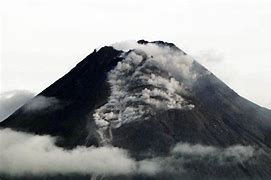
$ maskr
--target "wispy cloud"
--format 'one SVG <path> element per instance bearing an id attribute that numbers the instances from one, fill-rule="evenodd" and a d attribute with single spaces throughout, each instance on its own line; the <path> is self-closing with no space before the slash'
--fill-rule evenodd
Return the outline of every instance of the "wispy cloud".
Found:
<path id="1" fill-rule="evenodd" d="M 176 155 L 191 156 L 199 158 L 199 159 L 204 157 L 204 158 L 208 157 L 210 159 L 217 160 L 221 162 L 222 163 L 226 161 L 226 159 L 232 159 L 233 164 L 235 162 L 245 161 L 251 158 L 255 155 L 256 151 L 252 146 L 246 146 L 238 145 L 230 146 L 226 148 L 221 148 L 212 146 L 208 146 L 199 144 L 191 145 L 193 144 L 183 143 L 179 143 L 173 148 L 172 153 Z"/>
<path id="2" fill-rule="evenodd" d="M 18 90 L 13 90 L 15 91 L 10 91 L 3 93 L 0 94 L 0 121 L 4 120 L 6 118 L 10 115 L 16 110 L 30 100 L 30 99 L 34 97 L 34 93 L 28 92 L 30 91 Z"/>
<path id="3" fill-rule="evenodd" d="M 26 111 L 37 111 L 47 109 L 45 108 L 55 109 L 59 107 L 59 100 L 57 98 L 53 97 L 47 97 L 40 95 L 38 96 L 37 96 L 27 103 L 25 104 L 24 109 Z"/>
<path id="4" fill-rule="evenodd" d="M 0 94 L 0 121 L 2 121 L 12 114 L 13 113 L 18 109 L 23 106 L 24 113 L 25 112 L 30 112 L 43 110 L 47 109 L 48 110 L 53 110 L 61 107 L 60 102 L 57 98 L 53 97 L 46 97 L 41 95 L 34 97 L 36 95 L 33 93 L 28 91 L 22 90 L 15 90 L 6 92 Z"/>

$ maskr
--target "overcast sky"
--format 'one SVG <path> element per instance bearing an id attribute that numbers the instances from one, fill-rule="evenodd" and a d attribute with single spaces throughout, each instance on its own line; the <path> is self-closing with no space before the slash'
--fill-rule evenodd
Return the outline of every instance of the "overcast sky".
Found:
<path id="1" fill-rule="evenodd" d="M 263 106 L 271 108 L 271 0 L 182 0 L 168 1 L 126 0 L 72 0 L 0 0 L 0 9 L 1 13 L 0 26 L 1 79 L 0 92 L 22 89 L 38 93 L 66 73 L 81 60 L 96 48 L 105 45 L 109 45 L 115 42 L 126 40 L 137 40 L 143 38 L 147 40 L 162 40 L 172 42 L 195 58 L 241 95 Z"/>

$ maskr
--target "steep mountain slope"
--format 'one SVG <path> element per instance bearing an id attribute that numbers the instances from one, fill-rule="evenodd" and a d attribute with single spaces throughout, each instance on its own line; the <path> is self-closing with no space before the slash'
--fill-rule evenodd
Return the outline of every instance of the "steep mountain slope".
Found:
<path id="1" fill-rule="evenodd" d="M 160 41 L 150 42 L 141 40 L 134 43 L 124 43 L 116 44 L 111 47 L 104 47 L 92 53 L 67 74 L 46 89 L 0 124 L 4 128 L 11 128 L 22 131 L 61 137 L 57 142 L 58 145 L 67 148 L 72 148 L 79 145 L 92 146 L 100 146 L 111 145 L 129 150 L 131 154 L 135 159 L 139 160 L 160 158 L 162 164 L 171 168 L 171 170 L 164 170 L 150 178 L 156 179 L 203 178 L 255 178 L 266 179 L 271 176 L 271 158 L 270 154 L 271 142 L 271 111 L 255 104 L 241 97 L 206 69 L 191 58 L 173 44 Z M 43 97 L 52 104 L 43 108 L 29 110 L 33 103 Z M 230 149 L 232 153 L 238 152 L 238 161 L 227 155 Z M 138 179 L 144 179 L 143 174 L 126 177 L 117 177 L 127 179 L 131 178 Z M 251 150 L 255 153 L 247 158 L 243 150 Z M 199 148 L 205 152 L 189 153 L 184 148 L 194 151 Z M 175 167 L 183 167 L 184 172 Z"/>
<path id="2" fill-rule="evenodd" d="M 50 134 L 50 135 L 63 137 L 63 141 L 62 145 L 66 147 L 73 147 L 80 144 L 85 144 L 85 140 L 88 134 L 87 127 L 86 125 L 89 120 L 92 111 L 105 102 L 110 93 L 110 89 L 106 80 L 106 73 L 116 65 L 122 58 L 118 57 L 122 52 L 114 50 L 112 47 L 104 47 L 98 52 L 94 52 L 88 56 L 66 75 L 57 81 L 39 94 L 38 96 L 51 97 L 57 98 L 60 102 L 60 108 L 52 111 L 48 110 L 26 112 L 24 107 L 21 108 L 7 119 L 1 123 L 1 127 L 10 127 L 25 131 L 33 132 L 39 134 Z M 90 143 L 97 144 L 95 141 Z"/>

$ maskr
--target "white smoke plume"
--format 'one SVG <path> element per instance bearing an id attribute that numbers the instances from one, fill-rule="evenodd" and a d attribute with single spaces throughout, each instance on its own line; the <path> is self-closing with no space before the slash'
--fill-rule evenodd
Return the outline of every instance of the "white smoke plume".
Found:
<path id="1" fill-rule="evenodd" d="M 32 98 L 34 97 L 34 93 L 28 92 L 30 91 L 18 90 L 15 90 L 6 92 L 0 94 L 0 122 L 5 119 L 15 111 L 27 102 Z"/>
<path id="2" fill-rule="evenodd" d="M 183 109 L 190 110 L 195 106 L 190 104 L 184 99 L 182 95 L 186 94 L 187 83 L 195 80 L 197 76 L 191 69 L 193 61 L 192 59 L 181 51 L 175 49 L 168 46 L 160 46 L 152 43 L 143 45 L 136 42 L 125 42 L 113 45 L 115 49 L 126 51 L 123 55 L 124 56 L 124 60 L 118 63 L 116 67 L 108 73 L 108 81 L 111 86 L 111 94 L 106 104 L 96 110 L 94 116 L 95 122 L 100 128 L 98 131 L 104 143 L 109 143 L 111 139 L 111 128 L 117 128 L 124 124 L 136 121 L 148 119 L 148 114 L 154 114 L 157 110 L 178 109 Z M 128 50 L 132 50 L 131 52 L 127 53 Z"/>
<path id="3" fill-rule="evenodd" d="M 130 50 L 134 50 L 144 52 L 148 57 L 152 57 L 151 60 L 153 64 L 157 65 L 162 69 L 170 73 L 176 80 L 185 79 L 183 78 L 190 80 L 188 81 L 192 81 L 197 78 L 197 74 L 196 73 L 191 71 L 191 69 L 193 62 L 194 61 L 192 57 L 179 50 L 176 50 L 176 48 L 167 46 L 161 46 L 157 44 L 153 43 L 144 44 L 140 44 L 135 41 L 123 41 L 125 42 L 116 43 L 112 45 L 115 49 L 120 50 L 126 52 Z"/>

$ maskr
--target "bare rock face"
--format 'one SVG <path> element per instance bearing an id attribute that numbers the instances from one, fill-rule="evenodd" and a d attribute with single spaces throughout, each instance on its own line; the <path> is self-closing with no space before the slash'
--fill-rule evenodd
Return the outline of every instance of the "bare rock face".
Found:
<path id="1" fill-rule="evenodd" d="M 166 168 L 151 176 L 147 176 L 139 174 L 119 177 L 117 179 L 211 179 L 251 179 L 255 178 L 266 179 L 271 178 L 271 111 L 255 104 L 241 97 L 206 69 L 173 44 L 160 41 L 149 42 L 144 40 L 136 42 L 117 43 L 112 46 L 99 49 L 88 56 L 67 74 L 43 91 L 36 97 L 18 110 L 4 121 L 0 123 L 0 127 L 13 129 L 42 135 L 46 134 L 59 137 L 56 145 L 69 149 L 73 148 L 79 145 L 88 146 L 105 146 L 110 145 L 128 150 L 133 158 L 139 161 L 146 159 L 160 159 L 159 162 Z M 47 107 L 35 111 L 27 110 L 40 97 L 50 98 L 54 103 Z M 89 177 L 77 175 L 77 179 L 89 178 Z M 116 177 L 106 177 L 106 179 L 115 179 Z M 50 178 L 62 179 L 56 176 Z M 181 171 L 178 167 L 182 167 Z"/>

